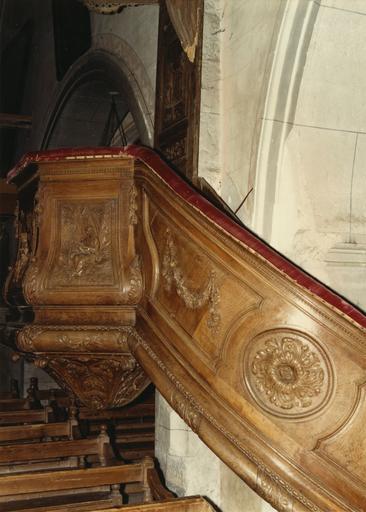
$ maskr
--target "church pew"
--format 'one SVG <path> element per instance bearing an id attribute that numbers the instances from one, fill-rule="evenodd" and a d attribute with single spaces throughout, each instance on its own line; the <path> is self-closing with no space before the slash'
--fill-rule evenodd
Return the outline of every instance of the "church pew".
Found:
<path id="1" fill-rule="evenodd" d="M 213 512 L 213 509 L 208 502 L 208 501 L 201 497 L 187 497 L 185 498 L 177 498 L 156 502 L 132 505 L 128 505 L 118 509 L 108 509 L 100 511 L 101 512 L 152 512 Z"/>
<path id="2" fill-rule="evenodd" d="M 49 423 L 24 425 L 0 426 L 0 444 L 30 441 L 31 440 L 49 440 L 55 438 L 64 438 L 73 439 L 78 428 L 78 423 L 74 418 L 66 421 Z"/>
<path id="3" fill-rule="evenodd" d="M 150 467 L 147 471 L 147 482 L 151 492 L 152 497 L 155 501 L 166 500 L 170 499 L 175 498 L 175 495 L 164 486 L 161 479 L 160 475 L 155 467 Z"/>
<path id="4" fill-rule="evenodd" d="M 147 473 L 149 469 L 153 467 L 153 461 L 147 458 L 138 463 L 123 465 L 116 465 L 83 469 L 73 469 L 48 472 L 28 473 L 25 478 L 24 474 L 0 476 L 0 510 L 4 512 L 8 510 L 17 510 L 15 503 L 23 504 L 27 502 L 27 509 L 35 508 L 32 503 L 36 502 L 37 508 L 42 506 L 41 498 L 46 501 L 51 495 L 53 504 L 57 504 L 57 497 L 65 496 L 73 503 L 73 493 L 83 491 L 90 505 L 90 496 L 87 492 L 105 486 L 111 486 L 112 492 L 111 496 L 114 502 L 114 506 L 121 504 L 121 497 L 119 490 L 119 485 L 135 482 L 140 482 L 144 493 L 143 499 L 146 503 L 151 500 L 151 493 L 148 484 Z M 79 496 L 77 501 L 81 501 Z"/>
<path id="5" fill-rule="evenodd" d="M 35 390 L 31 385 L 27 390 L 27 394 L 26 398 L 13 397 L 5 398 L 0 398 L 0 412 L 5 411 L 14 411 L 26 409 L 40 409 L 42 406 L 36 395 Z"/>
<path id="6" fill-rule="evenodd" d="M 102 426 L 99 436 L 94 438 L 86 439 L 69 440 L 5 445 L 0 446 L 0 473 L 38 471 L 42 469 L 52 469 L 62 467 L 77 467 L 81 460 L 82 464 L 85 457 L 95 455 L 100 465 L 103 466 L 114 459 L 105 426 Z"/>
<path id="7" fill-rule="evenodd" d="M 133 418 L 145 416 L 154 416 L 155 412 L 155 407 L 154 403 L 143 403 L 130 406 L 128 405 L 121 408 L 112 409 L 97 411 L 99 410 L 91 410 L 82 406 L 79 411 L 79 420 L 96 420 L 100 419 L 105 420 L 113 420 Z"/>
<path id="8" fill-rule="evenodd" d="M 48 402 L 56 400 L 62 402 L 66 399 L 65 403 L 69 403 L 70 398 L 68 394 L 63 390 L 59 388 L 39 389 L 38 384 L 38 378 L 34 377 L 31 377 L 30 382 L 29 389 L 36 398 L 41 401 L 48 401 Z"/>
<path id="9" fill-rule="evenodd" d="M 155 467 L 150 467 L 147 471 L 147 484 L 150 490 L 152 501 L 158 501 L 172 499 L 176 497 L 172 492 L 165 487 L 159 474 Z M 134 496 L 133 501 L 135 504 L 142 500 L 138 498 L 143 494 L 143 491 L 141 483 L 130 483 L 125 486 L 124 492 L 128 497 L 128 502 L 130 502 L 132 496 Z"/>
<path id="10" fill-rule="evenodd" d="M 53 412 L 51 407 L 47 406 L 40 409 L 28 410 L 6 411 L 0 411 L 0 425 L 18 425 L 22 424 L 43 423 L 47 423 L 53 420 Z"/>
<path id="11" fill-rule="evenodd" d="M 5 411 L 30 410 L 28 409 L 40 409 L 41 407 L 40 402 L 29 397 L 25 398 L 16 398 L 0 399 L 0 412 Z"/>
<path id="12" fill-rule="evenodd" d="M 101 421 L 108 423 L 112 442 L 123 459 L 127 461 L 137 460 L 145 456 L 154 457 L 155 420 L 154 419 L 155 409 L 154 396 L 150 396 L 145 402 L 124 406 L 123 408 L 101 411 L 92 411 L 82 407 L 79 412 L 79 418 L 81 422 L 81 428 L 84 429 L 85 434 L 93 433 Z"/>
<path id="13" fill-rule="evenodd" d="M 10 390 L 8 391 L 4 391 L 0 392 L 0 399 L 19 398 L 19 390 L 18 381 L 15 379 L 11 379 L 10 386 Z"/>
<path id="14" fill-rule="evenodd" d="M 22 399 L 18 398 L 8 398 L 4 399 L 0 399 L 0 411 L 13 411 L 18 410 L 29 409 L 31 408 L 29 402 L 30 401 L 26 398 Z"/>
<path id="15" fill-rule="evenodd" d="M 27 508 L 17 509 L 17 512 L 64 512 L 68 511 L 79 512 L 161 512 L 212 512 L 213 510 L 209 503 L 203 497 L 185 497 L 183 498 L 177 498 L 156 502 L 123 506 L 119 508 L 106 508 L 102 506 L 103 502 L 86 502 L 79 504 L 77 503 L 65 506 L 50 506 L 46 508 Z"/>

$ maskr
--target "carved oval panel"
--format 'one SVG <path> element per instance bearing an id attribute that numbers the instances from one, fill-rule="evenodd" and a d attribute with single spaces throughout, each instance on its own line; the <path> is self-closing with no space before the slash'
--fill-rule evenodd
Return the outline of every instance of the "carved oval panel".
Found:
<path id="1" fill-rule="evenodd" d="M 328 356 L 320 344 L 302 332 L 289 329 L 278 329 L 264 332 L 256 336 L 248 345 L 244 357 L 244 378 L 245 384 L 251 396 L 261 408 L 274 415 L 290 419 L 304 418 L 314 414 L 326 406 L 331 396 L 334 386 L 333 369 Z"/>

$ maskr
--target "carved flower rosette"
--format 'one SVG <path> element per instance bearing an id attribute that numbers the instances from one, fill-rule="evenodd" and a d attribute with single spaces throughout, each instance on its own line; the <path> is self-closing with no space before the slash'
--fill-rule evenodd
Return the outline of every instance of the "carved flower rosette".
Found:
<path id="1" fill-rule="evenodd" d="M 315 413 L 325 406 L 329 399 L 333 386 L 332 371 L 328 357 L 318 343 L 301 333 L 294 331 L 278 330 L 280 331 L 269 331 L 258 336 L 249 345 L 245 358 L 245 383 L 251 395 L 261 407 L 272 414 L 288 418 L 302 418 Z"/>

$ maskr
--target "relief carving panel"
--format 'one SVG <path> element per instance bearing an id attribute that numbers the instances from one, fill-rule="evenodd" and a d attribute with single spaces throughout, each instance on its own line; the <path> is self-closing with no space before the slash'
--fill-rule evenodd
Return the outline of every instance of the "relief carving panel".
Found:
<path id="1" fill-rule="evenodd" d="M 59 203 L 59 228 L 56 258 L 48 283 L 48 287 L 71 286 L 112 286 L 115 282 L 112 261 L 112 228 L 116 206 L 114 200 L 99 202 L 81 201 L 70 201 Z"/>
<path id="2" fill-rule="evenodd" d="M 153 219 L 150 229 L 159 254 L 160 282 L 154 302 L 159 309 L 163 308 L 170 321 L 175 323 L 188 334 L 185 343 L 194 344 L 207 364 L 216 372 L 225 356 L 225 349 L 232 327 L 243 321 L 245 317 L 260 306 L 262 297 L 242 280 L 227 271 L 217 260 L 211 259 L 209 249 L 206 253 L 205 245 L 196 245 L 191 233 L 186 233 L 169 223 L 150 198 L 150 218 Z"/>

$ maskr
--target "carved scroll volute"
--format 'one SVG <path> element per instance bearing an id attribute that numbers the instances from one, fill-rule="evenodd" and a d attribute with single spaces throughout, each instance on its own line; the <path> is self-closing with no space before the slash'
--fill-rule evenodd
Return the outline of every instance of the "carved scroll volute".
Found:
<path id="1" fill-rule="evenodd" d="M 40 228 L 42 220 L 43 207 L 42 205 L 44 198 L 44 188 L 43 184 L 40 184 L 36 193 L 34 200 L 34 205 L 32 218 L 31 237 L 31 248 L 28 260 L 28 267 L 24 275 L 23 286 L 23 293 L 26 300 L 30 305 L 35 300 L 37 287 L 37 277 L 39 273 L 39 263 L 37 260 L 37 254 L 40 232 Z"/>
<path id="2" fill-rule="evenodd" d="M 29 269 L 32 265 L 37 247 L 38 237 L 38 229 L 41 210 L 39 206 L 39 198 L 42 193 L 42 188 L 40 185 L 35 195 L 33 201 L 17 201 L 14 223 L 14 229 L 15 239 L 17 243 L 17 256 L 14 264 L 11 268 L 5 284 L 4 295 L 9 303 L 23 304 L 29 302 L 24 285 L 25 280 Z M 25 207 L 22 202 L 29 203 L 33 203 L 33 208 L 29 210 L 29 206 Z"/>

